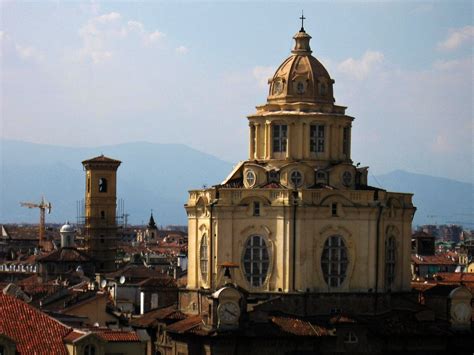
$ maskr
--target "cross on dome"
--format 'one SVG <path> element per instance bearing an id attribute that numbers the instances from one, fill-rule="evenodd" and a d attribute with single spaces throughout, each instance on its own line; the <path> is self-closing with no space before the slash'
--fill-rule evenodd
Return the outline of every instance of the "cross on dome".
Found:
<path id="1" fill-rule="evenodd" d="M 304 27 L 304 21 L 306 18 L 304 17 L 304 13 L 302 9 L 302 14 L 300 18 L 301 20 L 301 27 L 300 32 L 305 32 Z"/>

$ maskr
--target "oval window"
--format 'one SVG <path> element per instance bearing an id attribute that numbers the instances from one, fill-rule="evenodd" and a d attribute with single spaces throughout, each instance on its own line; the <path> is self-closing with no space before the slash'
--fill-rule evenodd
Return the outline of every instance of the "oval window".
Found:
<path id="1" fill-rule="evenodd" d="M 256 175 L 254 171 L 249 169 L 246 173 L 246 181 L 249 187 L 251 187 L 255 185 L 256 179 Z"/>
<path id="2" fill-rule="evenodd" d="M 207 281 L 208 271 L 208 245 L 207 236 L 208 235 L 204 234 L 201 239 L 200 252 L 200 265 L 201 277 L 202 279 Z"/>
<path id="3" fill-rule="evenodd" d="M 346 277 L 348 263 L 347 250 L 343 238 L 336 235 L 328 238 L 325 243 L 321 259 L 321 266 L 324 278 L 327 284 L 331 287 L 339 287 L 344 281 Z"/>
<path id="4" fill-rule="evenodd" d="M 263 285 L 266 279 L 269 267 L 269 252 L 265 241 L 263 237 L 254 234 L 253 236 L 249 237 L 245 245 L 243 260 L 243 268 L 246 279 L 253 287 L 259 287 Z"/>

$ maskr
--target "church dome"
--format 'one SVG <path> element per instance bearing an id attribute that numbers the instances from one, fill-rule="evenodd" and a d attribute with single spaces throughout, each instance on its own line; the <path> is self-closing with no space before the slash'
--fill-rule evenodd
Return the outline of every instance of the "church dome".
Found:
<path id="1" fill-rule="evenodd" d="M 292 55 L 283 62 L 269 81 L 270 86 L 269 90 L 268 103 L 294 103 L 298 102 L 315 103 L 334 103 L 333 92 L 333 81 L 328 72 L 321 63 L 316 58 L 311 55 L 312 52 L 309 44 L 311 37 L 303 28 L 293 37 L 295 41 L 295 45 L 292 51 Z"/>
<path id="2" fill-rule="evenodd" d="M 65 222 L 67 223 L 60 228 L 60 233 L 71 233 L 75 232 L 75 228 L 68 222 Z"/>

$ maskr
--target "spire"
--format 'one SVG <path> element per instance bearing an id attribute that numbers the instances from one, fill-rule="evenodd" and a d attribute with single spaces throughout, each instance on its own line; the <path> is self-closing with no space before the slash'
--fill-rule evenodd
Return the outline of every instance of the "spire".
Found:
<path id="1" fill-rule="evenodd" d="M 311 36 L 305 32 L 304 27 L 304 21 L 306 18 L 304 17 L 303 10 L 300 18 L 301 22 L 301 28 L 299 32 L 293 37 L 295 40 L 295 45 L 292 51 L 293 54 L 305 55 L 309 55 L 312 53 L 309 42 L 310 42 Z"/>
<path id="2" fill-rule="evenodd" d="M 150 229 L 157 229 L 156 223 L 155 223 L 153 215 L 153 211 L 151 211 L 151 213 L 149 221 L 147 228 Z"/>

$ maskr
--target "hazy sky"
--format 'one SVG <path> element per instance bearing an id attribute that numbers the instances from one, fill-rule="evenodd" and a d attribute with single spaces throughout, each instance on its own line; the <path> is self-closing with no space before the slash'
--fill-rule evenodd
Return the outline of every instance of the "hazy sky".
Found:
<path id="1" fill-rule="evenodd" d="M 335 81 L 336 104 L 348 106 L 347 113 L 356 118 L 353 124 L 353 160 L 370 166 L 373 175 L 399 169 L 468 181 L 473 181 L 473 44 L 474 34 L 472 1 L 402 2 L 231 2 L 75 2 L 26 2 L 2 1 L 0 30 L 1 54 L 1 134 L 3 138 L 70 146 L 93 146 L 134 141 L 182 143 L 232 162 L 247 158 L 248 126 L 246 115 L 254 113 L 254 106 L 265 103 L 267 92 L 267 79 L 289 54 L 293 44 L 292 36 L 300 29 L 299 17 L 302 8 L 307 18 L 305 28 L 312 37 L 313 54 L 325 64 Z"/>

